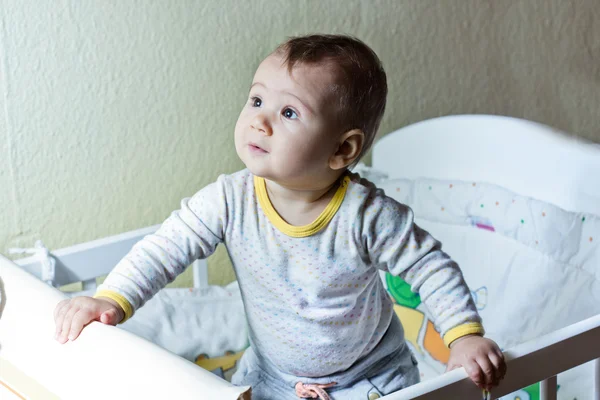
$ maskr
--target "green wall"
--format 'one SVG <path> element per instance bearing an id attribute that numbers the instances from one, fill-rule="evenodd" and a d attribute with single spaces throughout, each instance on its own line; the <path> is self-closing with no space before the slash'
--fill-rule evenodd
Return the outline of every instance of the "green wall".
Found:
<path id="1" fill-rule="evenodd" d="M 55 249 L 159 223 L 178 207 L 181 198 L 189 196 L 221 174 L 242 168 L 233 148 L 233 129 L 257 64 L 286 36 L 312 32 L 353 33 L 375 48 L 389 73 L 390 93 L 387 112 L 381 128 L 383 133 L 423 119 L 455 113 L 497 113 L 536 120 L 600 143 L 600 1 L 529 0 L 496 2 L 475 0 L 287 1 L 262 0 L 254 1 L 84 1 L 0 0 L 0 253 L 7 254 L 8 247 L 31 246 L 39 238 L 51 249 Z M 234 278 L 223 248 L 209 262 L 212 283 L 227 283 Z M 191 277 L 187 273 L 178 278 L 177 285 L 191 285 Z"/>

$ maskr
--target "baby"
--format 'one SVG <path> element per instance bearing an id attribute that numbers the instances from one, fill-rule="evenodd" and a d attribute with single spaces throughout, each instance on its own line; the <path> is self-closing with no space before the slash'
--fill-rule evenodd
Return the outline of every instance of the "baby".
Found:
<path id="1" fill-rule="evenodd" d="M 383 115 L 387 96 L 386 75 L 376 53 L 356 38 L 338 35 L 313 35 L 293 38 L 282 44 L 259 65 L 235 128 L 235 150 L 247 168 L 231 175 L 222 175 L 216 181 L 181 202 L 181 208 L 173 212 L 156 233 L 143 238 L 115 267 L 93 297 L 78 297 L 59 303 L 55 312 L 57 341 L 75 340 L 85 325 L 95 320 L 114 325 L 131 318 L 134 312 L 196 259 L 209 257 L 220 243 L 225 243 L 239 283 L 249 326 L 249 343 L 232 383 L 252 386 L 253 399 L 372 399 L 400 390 L 419 381 L 417 363 L 406 343 L 402 327 L 378 273 L 381 269 L 404 278 L 422 299 L 434 317 L 435 323 L 450 351 L 448 370 L 464 366 L 474 383 L 488 390 L 502 379 L 506 370 L 503 354 L 494 342 L 483 337 L 484 328 L 458 265 L 441 250 L 441 244 L 414 223 L 412 209 L 393 200 L 368 181 L 349 171 L 371 147 Z"/>

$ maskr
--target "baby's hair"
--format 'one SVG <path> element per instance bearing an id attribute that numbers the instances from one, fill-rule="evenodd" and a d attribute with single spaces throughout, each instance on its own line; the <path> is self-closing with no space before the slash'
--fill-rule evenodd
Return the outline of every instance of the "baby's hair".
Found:
<path id="1" fill-rule="evenodd" d="M 362 150 L 353 164 L 357 163 L 369 150 L 374 140 L 385 110 L 387 93 L 387 82 L 386 75 L 381 62 L 373 50 L 362 41 L 354 37 L 346 35 L 319 35 L 294 36 L 277 47 L 275 53 L 282 54 L 290 72 L 296 64 L 313 64 L 326 63 L 332 65 L 336 69 L 337 81 L 332 89 L 336 92 L 338 100 L 338 117 L 344 132 L 353 129 L 359 129 L 364 132 L 365 138 Z"/>

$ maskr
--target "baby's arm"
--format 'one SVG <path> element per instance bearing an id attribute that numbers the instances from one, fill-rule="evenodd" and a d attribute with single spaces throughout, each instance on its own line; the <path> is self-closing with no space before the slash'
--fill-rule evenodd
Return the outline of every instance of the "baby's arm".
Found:
<path id="1" fill-rule="evenodd" d="M 451 348 L 450 368 L 464 366 L 473 381 L 481 387 L 486 388 L 496 385 L 504 374 L 505 366 L 502 354 L 495 343 L 482 337 L 484 333 L 483 325 L 461 271 L 457 264 L 445 253 L 441 250 L 441 244 L 425 231 L 415 224 L 412 210 L 405 206 L 388 198 L 383 198 L 379 207 L 374 207 L 363 222 L 363 240 L 366 245 L 369 256 L 378 267 L 400 277 L 410 284 L 412 291 L 418 293 L 432 315 L 433 319 L 447 346 Z"/>
<path id="2" fill-rule="evenodd" d="M 459 337 L 471 334 L 484 334 L 481 320 L 459 267 L 450 257 L 441 250 L 441 244 L 425 231 L 415 224 L 412 209 L 389 198 L 382 198 L 380 206 L 374 207 L 364 216 L 362 239 L 371 260 L 375 266 L 405 280 L 410 285 L 413 292 L 418 293 L 430 312 L 447 346 Z"/>
<path id="3" fill-rule="evenodd" d="M 125 322 L 133 313 L 162 288 L 169 283 L 196 259 L 209 257 L 223 239 L 226 222 L 225 193 L 223 177 L 216 182 L 206 187 L 189 199 L 182 200 L 181 209 L 174 211 L 155 233 L 147 236 L 133 246 L 132 250 L 118 263 L 98 289 L 94 297 L 79 297 L 59 303 L 55 311 L 55 319 L 57 330 L 57 340 L 63 343 L 69 338 L 76 338 L 86 324 L 95 320 L 114 325 Z"/>

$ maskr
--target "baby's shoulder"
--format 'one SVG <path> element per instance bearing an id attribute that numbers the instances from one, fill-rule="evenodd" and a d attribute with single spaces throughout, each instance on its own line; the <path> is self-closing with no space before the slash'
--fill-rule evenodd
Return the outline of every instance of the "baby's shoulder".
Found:
<path id="1" fill-rule="evenodd" d="M 250 184 L 251 186 L 253 183 L 253 176 L 251 172 L 247 169 L 243 169 L 234 173 L 226 174 L 222 174 L 217 178 L 216 183 L 233 189 L 245 187 Z"/>
<path id="2" fill-rule="evenodd" d="M 405 211 L 410 207 L 387 195 L 384 190 L 376 185 L 372 182 L 356 173 L 349 173 L 349 183 L 346 195 L 349 203 L 353 203 L 362 210 L 371 212 L 382 211 L 389 211 L 396 212 L 399 210 Z"/>
<path id="3" fill-rule="evenodd" d="M 223 201 L 228 202 L 232 201 L 241 194 L 245 193 L 248 189 L 252 187 L 253 178 L 251 173 L 246 169 L 229 174 L 222 174 L 214 181 L 198 190 L 193 197 L 195 199 L 211 199 L 214 201 Z"/>

